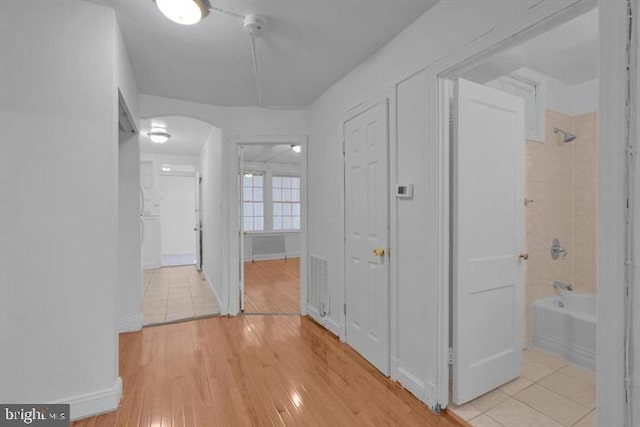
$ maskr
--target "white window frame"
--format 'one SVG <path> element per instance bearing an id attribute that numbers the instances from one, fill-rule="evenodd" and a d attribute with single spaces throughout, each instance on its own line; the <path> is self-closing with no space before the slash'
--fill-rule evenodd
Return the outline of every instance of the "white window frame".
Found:
<path id="1" fill-rule="evenodd" d="M 284 232 L 291 231 L 300 231 L 301 205 L 300 199 L 301 183 L 299 175 L 288 174 L 279 172 L 273 172 L 271 179 L 271 184 L 270 188 L 271 192 L 271 214 L 270 223 L 272 231 L 280 231 Z M 295 188 L 290 184 L 288 188 L 283 186 L 275 187 L 275 180 L 279 178 L 282 179 L 297 179 L 298 183 L 297 188 Z M 274 197 L 276 188 L 280 190 L 291 190 L 289 200 L 285 200 L 285 197 L 282 197 L 278 200 Z M 276 220 L 276 216 L 284 220 L 285 216 L 291 218 L 291 226 L 285 228 L 283 220 L 281 228 L 276 228 L 275 224 Z M 289 205 L 289 214 L 283 214 L 276 215 L 276 204 L 281 204 L 283 208 L 287 205 Z M 297 200 L 293 200 L 293 191 L 298 190 L 298 195 Z M 298 227 L 294 227 L 294 218 L 298 218 Z M 298 214 L 293 214 L 294 206 L 297 206 L 298 210 Z"/>
<path id="2" fill-rule="evenodd" d="M 265 204 L 266 206 L 265 187 L 266 175 L 262 172 L 250 172 L 246 171 L 241 177 L 241 187 L 243 216 L 242 228 L 243 232 L 256 232 L 265 231 L 266 219 Z M 255 215 L 255 203 L 262 203 L 262 215 L 259 216 Z M 252 227 L 249 231 L 245 227 L 245 221 L 247 217 L 252 217 Z M 252 215 L 246 215 L 245 210 L 246 203 L 252 203 Z M 255 192 L 256 188 L 260 188 L 262 191 L 262 196 L 261 200 L 255 200 Z M 262 177 L 262 187 L 256 187 L 254 178 L 257 176 Z M 248 188 L 252 188 L 252 197 L 250 201 L 245 198 L 245 192 Z M 256 230 L 256 225 L 255 218 L 262 218 L 262 228 Z M 251 178 L 252 184 L 250 187 L 246 186 L 245 181 L 247 178 Z M 247 176 L 248 172 L 252 175 L 251 177 Z"/>

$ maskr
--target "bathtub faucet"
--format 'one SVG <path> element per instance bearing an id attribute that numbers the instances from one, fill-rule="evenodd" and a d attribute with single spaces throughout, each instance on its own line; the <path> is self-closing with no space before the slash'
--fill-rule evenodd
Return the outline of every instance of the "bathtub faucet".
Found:
<path id="1" fill-rule="evenodd" d="M 554 280 L 552 283 L 553 288 L 558 290 L 573 291 L 574 289 L 572 284 Z"/>

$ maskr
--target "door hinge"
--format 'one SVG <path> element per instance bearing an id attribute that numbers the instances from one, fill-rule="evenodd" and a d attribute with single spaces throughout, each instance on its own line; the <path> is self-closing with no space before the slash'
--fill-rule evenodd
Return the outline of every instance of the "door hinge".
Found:
<path id="1" fill-rule="evenodd" d="M 450 347 L 448 348 L 448 352 L 447 361 L 448 365 L 452 366 L 453 364 L 454 355 L 454 351 L 452 347 Z"/>
<path id="2" fill-rule="evenodd" d="M 343 312 L 346 317 L 346 303 L 344 303 L 343 306 Z"/>

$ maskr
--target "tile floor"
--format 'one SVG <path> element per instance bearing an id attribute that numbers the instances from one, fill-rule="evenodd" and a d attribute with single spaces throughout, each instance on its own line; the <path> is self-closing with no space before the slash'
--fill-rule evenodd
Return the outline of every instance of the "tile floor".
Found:
<path id="1" fill-rule="evenodd" d="M 535 348 L 529 348 L 523 352 L 523 371 L 521 377 L 462 406 L 450 405 L 449 409 L 475 427 L 554 427 L 558 426 L 589 427 L 596 427 L 595 406 L 595 373 L 572 364 L 560 357 Z"/>
<path id="2" fill-rule="evenodd" d="M 202 280 L 195 266 L 181 266 L 144 270 L 143 320 L 143 325 L 159 324 L 193 318 L 211 316 L 219 314 L 219 309 L 216 299 L 206 281 Z"/>

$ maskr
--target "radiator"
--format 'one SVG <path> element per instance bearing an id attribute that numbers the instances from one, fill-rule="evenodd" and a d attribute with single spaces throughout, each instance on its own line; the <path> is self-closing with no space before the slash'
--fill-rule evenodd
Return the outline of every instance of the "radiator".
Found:
<path id="1" fill-rule="evenodd" d="M 285 241 L 285 235 L 253 235 L 251 241 L 251 253 L 253 257 L 264 255 L 279 254 L 286 254 Z"/>
<path id="2" fill-rule="evenodd" d="M 300 233 L 296 232 L 272 232 L 266 233 L 245 234 L 244 238 L 244 261 L 257 261 L 277 259 L 291 258 L 300 256 Z"/>
<path id="3" fill-rule="evenodd" d="M 309 265 L 309 285 L 307 302 L 308 306 L 318 311 L 319 315 L 323 317 L 329 314 L 329 303 L 328 280 L 328 261 L 317 256 L 311 255 Z"/>

